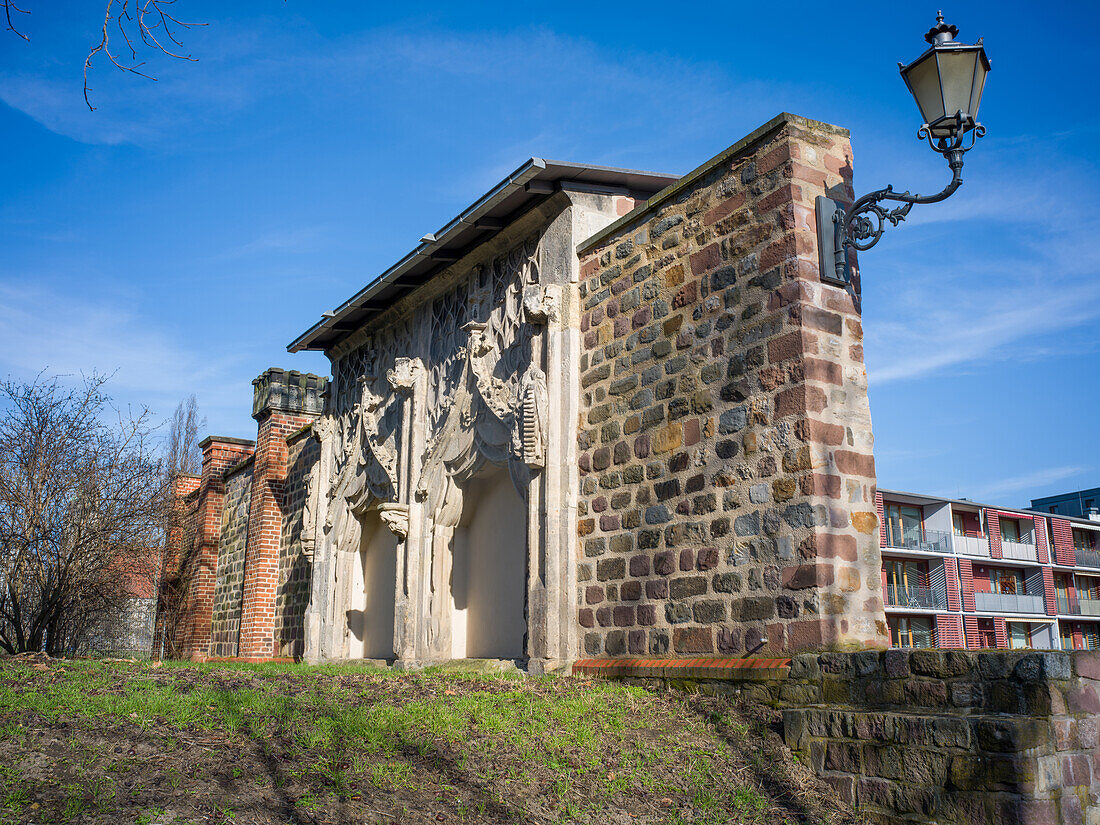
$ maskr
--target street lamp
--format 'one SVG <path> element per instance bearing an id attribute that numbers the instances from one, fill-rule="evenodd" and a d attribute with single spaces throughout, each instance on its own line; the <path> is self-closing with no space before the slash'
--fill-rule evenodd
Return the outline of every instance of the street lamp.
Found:
<path id="1" fill-rule="evenodd" d="M 817 224 L 822 280 L 839 285 L 849 284 L 848 247 L 864 252 L 874 246 L 882 236 L 887 221 L 895 227 L 905 218 L 913 204 L 937 203 L 949 197 L 962 183 L 963 156 L 986 131 L 976 119 L 990 64 L 981 41 L 968 45 L 954 41 L 959 29 L 946 23 L 939 11 L 936 24 L 924 37 L 931 47 L 908 66 L 898 63 L 901 75 L 914 98 L 924 121 L 918 132 L 918 138 L 927 140 L 931 148 L 945 157 L 952 172 L 952 180 L 940 193 L 926 196 L 894 191 L 891 185 L 858 198 L 848 209 L 823 195 L 816 199 Z M 881 205 L 884 200 L 903 204 L 890 210 Z"/>

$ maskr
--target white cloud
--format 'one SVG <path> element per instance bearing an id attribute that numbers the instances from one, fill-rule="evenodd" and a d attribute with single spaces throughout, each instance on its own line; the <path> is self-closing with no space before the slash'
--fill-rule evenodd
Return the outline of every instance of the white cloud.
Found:
<path id="1" fill-rule="evenodd" d="M 0 283 L 0 374 L 24 379 L 44 371 L 49 375 L 75 375 L 95 373 L 112 375 L 108 390 L 119 402 L 150 406 L 158 416 L 167 417 L 181 397 L 198 390 L 203 413 L 209 417 L 212 424 L 242 419 L 241 404 L 247 402 L 247 379 L 240 379 L 241 360 L 221 351 L 212 357 L 167 334 L 157 321 L 120 304 L 76 298 L 47 289 Z"/>
<path id="2" fill-rule="evenodd" d="M 978 488 L 975 492 L 978 499 L 988 499 L 1023 490 L 1034 491 L 1053 483 L 1085 473 L 1090 469 L 1082 466 L 1061 466 L 1038 470 L 1028 474 L 998 480 Z"/>

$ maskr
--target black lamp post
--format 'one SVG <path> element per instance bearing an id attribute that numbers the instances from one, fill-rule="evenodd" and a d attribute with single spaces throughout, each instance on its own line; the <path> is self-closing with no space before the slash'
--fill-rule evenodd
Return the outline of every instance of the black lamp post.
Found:
<path id="1" fill-rule="evenodd" d="M 946 157 L 953 179 L 940 193 L 927 196 L 895 192 L 891 186 L 866 194 L 847 208 L 822 195 L 816 199 L 818 240 L 821 258 L 821 280 L 844 286 L 850 282 L 848 247 L 863 251 L 874 246 L 882 236 L 887 221 L 895 227 L 904 219 L 914 204 L 936 203 L 949 197 L 962 183 L 963 156 L 986 131 L 976 120 L 986 77 L 990 64 L 981 41 L 968 45 L 954 41 L 959 29 L 945 23 L 940 11 L 936 25 L 924 36 L 931 47 L 908 66 L 898 63 L 902 77 L 917 103 L 924 121 L 918 132 L 918 138 L 927 139 L 931 148 Z M 903 205 L 889 210 L 882 206 L 883 201 L 899 202 Z"/>

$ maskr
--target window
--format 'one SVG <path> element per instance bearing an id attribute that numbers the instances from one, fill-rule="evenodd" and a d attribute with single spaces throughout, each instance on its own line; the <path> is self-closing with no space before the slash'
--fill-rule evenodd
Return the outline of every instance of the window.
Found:
<path id="1" fill-rule="evenodd" d="M 1051 514 L 1057 514 L 1058 512 L 1058 506 L 1056 505 L 1050 505 L 1048 509 Z"/>
<path id="2" fill-rule="evenodd" d="M 1008 595 L 1025 595 L 1023 574 L 1018 570 L 995 568 L 990 568 L 990 584 L 992 593 Z"/>
<path id="3" fill-rule="evenodd" d="M 922 522 L 921 510 L 916 507 L 893 504 L 887 504 L 885 509 L 888 546 L 905 547 L 910 543 L 921 542 L 923 538 L 921 526 Z"/>
<path id="4" fill-rule="evenodd" d="M 1078 595 L 1080 599 L 1100 600 L 1100 578 L 1088 576 L 1079 576 L 1077 580 L 1078 586 Z"/>
<path id="5" fill-rule="evenodd" d="M 1085 499 L 1084 506 L 1085 510 L 1087 511 L 1095 507 L 1095 499 Z"/>
<path id="6" fill-rule="evenodd" d="M 1100 626 L 1094 623 L 1081 624 L 1083 649 L 1090 650 L 1095 650 L 1100 649 Z"/>
<path id="7" fill-rule="evenodd" d="M 1094 534 L 1090 531 L 1077 529 L 1073 529 L 1072 533 L 1075 550 L 1080 551 L 1090 551 L 1094 549 Z"/>
<path id="8" fill-rule="evenodd" d="M 1015 519 L 1001 519 L 1000 524 L 1002 540 L 1011 542 L 1020 543 L 1021 539 L 1021 535 L 1020 522 Z"/>
<path id="9" fill-rule="evenodd" d="M 889 618 L 892 646 L 900 648 L 928 648 L 934 646 L 934 642 L 931 617 L 909 617 L 901 616 Z"/>
<path id="10" fill-rule="evenodd" d="M 1030 627 L 1027 623 L 1019 622 L 1007 622 L 1006 625 L 1009 647 L 1013 649 L 1022 649 L 1029 648 L 1034 646 L 1031 641 Z"/>
<path id="11" fill-rule="evenodd" d="M 1060 629 L 1061 650 L 1074 650 L 1074 641 L 1072 628 L 1063 624 Z"/>
<path id="12" fill-rule="evenodd" d="M 964 519 L 962 513 L 955 513 L 952 517 L 953 531 L 955 536 L 965 536 L 966 534 Z"/>

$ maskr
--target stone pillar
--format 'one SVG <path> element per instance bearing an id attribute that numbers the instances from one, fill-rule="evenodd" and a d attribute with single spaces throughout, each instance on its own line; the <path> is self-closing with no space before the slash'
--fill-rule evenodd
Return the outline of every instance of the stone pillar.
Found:
<path id="1" fill-rule="evenodd" d="M 283 485 L 286 477 L 288 456 L 287 437 L 317 419 L 323 411 L 323 395 L 326 379 L 315 375 L 270 368 L 254 381 L 253 417 L 259 422 L 253 470 L 245 561 L 243 595 L 239 650 L 241 658 L 260 659 L 273 657 L 277 650 L 274 637 L 278 569 L 284 510 Z"/>
<path id="2" fill-rule="evenodd" d="M 875 467 L 863 355 L 858 272 L 847 290 L 820 281 L 814 209 L 816 195 L 851 201 L 851 149 L 844 129 L 783 113 L 581 245 L 581 491 L 579 531 L 584 549 L 578 567 L 582 655 L 724 655 L 888 645 L 881 587 Z"/>
<path id="3" fill-rule="evenodd" d="M 216 581 L 219 544 L 225 493 L 223 477 L 226 471 L 248 457 L 253 450 L 253 442 L 247 440 L 212 436 L 201 441 L 202 461 L 194 523 L 193 543 L 190 548 L 184 547 L 184 555 L 180 562 L 180 598 L 175 635 L 177 655 L 195 659 L 205 659 L 209 654 L 214 594 Z"/>

